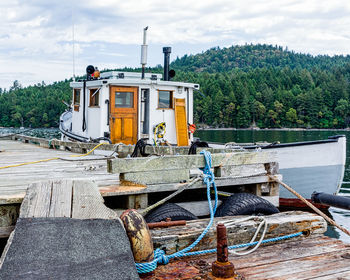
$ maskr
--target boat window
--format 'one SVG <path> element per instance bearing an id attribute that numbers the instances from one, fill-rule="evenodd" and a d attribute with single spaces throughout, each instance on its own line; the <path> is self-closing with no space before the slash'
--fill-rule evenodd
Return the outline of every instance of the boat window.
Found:
<path id="1" fill-rule="evenodd" d="M 74 109 L 75 111 L 79 111 L 80 99 L 80 89 L 74 89 L 73 92 L 73 101 Z"/>
<path id="2" fill-rule="evenodd" d="M 159 95 L 158 104 L 158 108 L 165 109 L 172 109 L 173 107 L 173 92 L 171 91 L 166 91 L 160 90 L 158 91 Z"/>
<path id="3" fill-rule="evenodd" d="M 132 108 L 133 106 L 133 92 L 115 92 L 115 107 L 118 108 Z"/>
<path id="4" fill-rule="evenodd" d="M 90 95 L 90 107 L 97 106 L 99 106 L 99 90 L 101 89 L 97 88 L 92 88 L 94 89 L 89 89 Z"/>

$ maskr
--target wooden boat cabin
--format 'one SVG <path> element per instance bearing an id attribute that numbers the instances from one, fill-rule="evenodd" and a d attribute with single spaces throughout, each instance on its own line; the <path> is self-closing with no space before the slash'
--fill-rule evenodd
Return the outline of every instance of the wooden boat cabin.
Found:
<path id="1" fill-rule="evenodd" d="M 113 143 L 135 144 L 140 139 L 146 139 L 147 143 L 156 145 L 163 144 L 182 146 L 188 146 L 193 139 L 193 134 L 189 129 L 189 125 L 193 123 L 193 91 L 200 88 L 198 84 L 170 81 L 171 77 L 175 76 L 175 71 L 169 69 L 169 59 L 171 47 L 163 47 L 164 57 L 164 79 L 162 74 L 144 73 L 146 47 L 145 36 L 141 51 L 142 73 L 113 71 L 101 73 L 92 65 L 87 67 L 87 79 L 71 82 L 73 98 L 70 110 L 61 115 L 60 122 L 60 129 L 63 140 L 74 140 L 86 142 L 102 140 L 107 140 Z"/>

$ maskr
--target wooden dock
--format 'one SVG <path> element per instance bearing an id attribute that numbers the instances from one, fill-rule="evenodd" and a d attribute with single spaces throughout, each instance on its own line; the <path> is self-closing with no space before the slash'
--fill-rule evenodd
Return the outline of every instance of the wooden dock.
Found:
<path id="1" fill-rule="evenodd" d="M 57 180 L 31 184 L 22 203 L 19 220 L 10 238 L 0 261 L 0 279 L 44 279 L 49 278 L 64 279 L 138 279 L 132 259 L 131 251 L 124 230 L 120 227 L 121 223 L 115 212 L 105 206 L 96 184 L 86 181 Z M 252 279 L 256 280 L 267 279 L 350 279 L 350 245 L 321 235 L 326 229 L 326 224 L 322 217 L 310 213 L 290 212 L 267 216 L 268 227 L 266 238 L 278 236 L 302 231 L 308 234 L 295 238 L 268 245 L 263 245 L 255 252 L 246 256 L 230 256 L 229 260 L 234 263 L 237 279 Z M 153 274 L 142 277 L 149 280 L 160 279 L 214 279 L 211 274 L 211 264 L 217 259 L 215 254 L 171 260 L 168 265 L 159 265 Z M 186 226 L 153 229 L 152 234 L 154 247 L 166 250 L 167 254 L 180 250 L 194 240 L 209 221 L 203 220 L 188 221 Z M 245 221 L 228 228 L 229 245 L 246 242 L 250 239 L 258 225 L 257 221 Z M 198 245 L 197 250 L 216 247 L 215 226 Z M 215 218 L 214 224 L 240 219 L 240 217 Z"/>
<path id="2" fill-rule="evenodd" d="M 241 277 L 236 279 L 259 280 L 267 279 L 272 280 L 295 280 L 308 279 L 327 280 L 336 279 L 341 280 L 350 279 L 350 244 L 345 244 L 338 240 L 323 236 L 310 237 L 302 240 L 295 240 L 283 241 L 277 244 L 262 246 L 256 251 L 246 256 L 237 256 L 229 255 L 229 260 L 235 265 L 235 272 Z M 167 266 L 159 265 L 154 275 L 143 278 L 148 280 L 159 279 L 176 279 L 180 280 L 191 279 L 214 279 L 209 276 L 211 269 L 211 265 L 216 259 L 216 254 L 207 255 L 182 259 L 170 262 Z"/>
<path id="3" fill-rule="evenodd" d="M 21 135 L 14 135 L 0 141 L 0 233 L 0 237 L 7 237 L 12 230 L 18 216 L 19 208 L 29 184 L 44 180 L 58 180 L 62 179 L 87 180 L 96 183 L 102 196 L 113 202 L 109 206 L 121 212 L 125 209 L 143 209 L 165 197 L 173 192 L 185 187 L 194 178 L 203 173 L 198 169 L 204 167 L 205 161 L 202 155 L 188 155 L 189 147 L 157 146 L 146 146 L 145 152 L 153 156 L 142 158 L 126 158 L 134 151 L 134 146 L 119 144 L 115 145 L 105 144 L 98 148 L 98 153 L 82 157 L 75 157 L 93 149 L 98 144 L 60 141 L 56 139 L 51 140 Z M 269 152 L 250 153 L 237 150 L 208 148 L 212 153 L 217 186 L 225 191 L 239 192 L 249 192 L 263 197 L 278 206 L 278 184 L 270 179 L 269 174 L 279 176 L 274 154 Z M 205 199 L 205 192 L 198 190 L 206 187 L 202 180 L 198 180 L 185 191 L 190 195 L 174 201 L 191 212 L 198 216 L 208 215 L 209 211 Z M 53 158 L 56 159 L 32 164 L 8 168 L 1 168 L 6 166 L 39 161 Z M 189 202 L 190 197 L 199 201 Z M 112 154 L 118 158 L 105 157 Z M 198 195 L 203 194 L 204 199 Z"/>

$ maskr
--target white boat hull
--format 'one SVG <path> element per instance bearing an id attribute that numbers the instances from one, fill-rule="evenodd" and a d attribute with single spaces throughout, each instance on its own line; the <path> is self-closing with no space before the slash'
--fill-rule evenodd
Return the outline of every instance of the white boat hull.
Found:
<path id="1" fill-rule="evenodd" d="M 279 165 L 279 170 L 283 177 L 283 181 L 294 189 L 304 197 L 310 199 L 311 195 L 314 191 L 321 192 L 325 192 L 331 194 L 338 194 L 340 188 L 343 180 L 346 156 L 346 137 L 342 135 L 340 136 L 333 136 L 326 140 L 313 141 L 282 144 L 259 146 L 244 146 L 244 148 L 253 151 L 260 148 L 266 150 L 276 152 Z M 281 186 L 280 189 L 280 198 L 297 198 Z M 213 145 L 218 147 L 221 145 Z"/>

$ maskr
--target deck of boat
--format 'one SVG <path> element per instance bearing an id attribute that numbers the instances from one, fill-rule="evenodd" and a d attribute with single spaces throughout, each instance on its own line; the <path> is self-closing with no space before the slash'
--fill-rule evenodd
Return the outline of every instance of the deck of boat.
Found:
<path id="1" fill-rule="evenodd" d="M 107 172 L 106 160 L 97 160 L 102 157 L 98 155 L 90 155 L 86 157 L 70 157 L 75 154 L 71 152 L 59 150 L 43 148 L 37 145 L 8 140 L 0 140 L 0 167 L 22 163 L 29 162 L 58 157 L 65 160 L 54 160 L 47 162 L 43 162 L 15 167 L 10 168 L 0 169 L 0 204 L 20 203 L 24 197 L 27 186 L 31 183 L 42 180 L 53 179 L 88 179 L 94 181 L 100 186 L 104 186 L 114 184 L 119 181 L 118 174 L 111 174 Z"/>
<path id="2" fill-rule="evenodd" d="M 350 279 L 350 268 L 349 264 L 350 254 L 350 244 L 345 244 L 338 240 L 323 236 L 319 236 L 298 240 L 291 240 L 272 245 L 263 246 L 253 253 L 245 256 L 239 256 L 229 255 L 229 260 L 235 265 L 235 271 L 239 277 L 236 279 L 252 279 L 256 280 L 267 279 L 317 279 L 321 280 L 336 279 Z M 154 274 L 148 276 L 143 280 L 150 279 L 212 279 L 209 274 L 212 262 L 216 260 L 216 255 L 212 254 L 196 257 L 186 258 L 171 262 L 167 265 L 162 265 L 158 267 Z"/>

